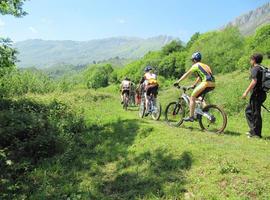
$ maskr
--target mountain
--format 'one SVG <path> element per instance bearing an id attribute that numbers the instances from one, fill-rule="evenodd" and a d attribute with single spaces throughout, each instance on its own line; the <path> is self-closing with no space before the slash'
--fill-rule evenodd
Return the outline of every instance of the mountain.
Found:
<path id="1" fill-rule="evenodd" d="M 91 63 L 95 61 L 105 60 L 117 57 L 127 59 L 136 59 L 141 57 L 149 51 L 159 50 L 163 46 L 171 41 L 176 38 L 168 36 L 160 36 L 146 39 L 139 38 L 125 37 L 118 37 L 105 39 L 86 41 L 52 41 L 37 39 L 18 42 L 14 44 L 15 48 L 20 52 L 18 58 L 20 61 L 18 64 L 19 67 L 33 67 L 44 68 L 52 66 L 59 64 L 63 64 L 80 65 Z"/>
<path id="2" fill-rule="evenodd" d="M 245 14 L 238 17 L 234 20 L 226 25 L 225 27 L 230 26 L 235 26 L 239 28 L 240 32 L 244 35 L 249 35 L 254 33 L 256 29 L 257 28 L 262 25 L 269 24 L 270 22 L 270 1 L 262 6 Z"/>

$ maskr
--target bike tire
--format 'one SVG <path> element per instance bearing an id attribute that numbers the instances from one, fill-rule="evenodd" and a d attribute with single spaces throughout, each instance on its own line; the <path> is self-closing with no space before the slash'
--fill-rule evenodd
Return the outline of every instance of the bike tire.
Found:
<path id="1" fill-rule="evenodd" d="M 125 92 L 124 97 L 124 99 L 123 108 L 126 112 L 128 108 L 128 98 Z"/>
<path id="2" fill-rule="evenodd" d="M 206 124 L 204 124 L 203 120 L 203 116 L 201 116 L 198 118 L 199 124 L 202 130 L 216 133 L 222 133 L 225 129 L 227 125 L 227 115 L 223 109 L 219 106 L 215 105 L 207 105 L 204 109 L 203 107 L 203 112 L 209 112 L 209 110 L 211 110 L 216 109 L 221 115 L 222 119 L 222 123 L 221 127 L 214 131 L 211 131 L 209 128 L 209 124 L 207 128 Z M 212 123 L 214 122 L 209 122 Z"/>
<path id="3" fill-rule="evenodd" d="M 155 106 L 158 108 L 158 113 L 157 114 L 153 113 L 151 115 L 152 119 L 156 121 L 158 121 L 159 120 L 161 116 L 162 110 L 161 103 L 160 105 L 159 101 L 156 100 L 156 102 L 157 102 Z"/>
<path id="4" fill-rule="evenodd" d="M 140 118 L 144 118 L 146 107 L 145 109 L 145 105 L 144 100 L 141 100 L 141 103 L 139 105 L 139 116 Z"/>
<path id="5" fill-rule="evenodd" d="M 165 110 L 165 119 L 166 123 L 170 126 L 177 127 L 181 126 L 183 124 L 183 120 L 185 116 L 185 110 L 183 100 L 180 100 L 180 102 L 172 102 L 168 104 Z M 180 118 L 175 120 L 177 122 L 173 123 L 171 122 L 172 120 L 170 114 L 172 112 L 173 112 L 172 117 L 177 117 L 179 115 Z M 183 111 L 180 114 L 179 113 L 179 111 Z"/>

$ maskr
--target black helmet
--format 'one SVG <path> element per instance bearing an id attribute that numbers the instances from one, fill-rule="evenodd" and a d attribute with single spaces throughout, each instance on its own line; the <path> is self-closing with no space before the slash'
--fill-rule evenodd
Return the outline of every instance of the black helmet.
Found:
<path id="1" fill-rule="evenodd" d="M 146 66 L 144 71 L 147 72 L 151 71 L 153 68 L 151 66 L 147 66 L 147 68 Z"/>
<path id="2" fill-rule="evenodd" d="M 200 52 L 196 52 L 192 54 L 192 58 L 190 59 L 197 61 L 201 61 L 202 57 L 202 56 Z"/>

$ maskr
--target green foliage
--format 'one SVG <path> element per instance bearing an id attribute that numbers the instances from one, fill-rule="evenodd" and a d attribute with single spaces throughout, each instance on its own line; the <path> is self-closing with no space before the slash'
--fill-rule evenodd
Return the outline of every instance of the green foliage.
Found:
<path id="1" fill-rule="evenodd" d="M 0 74 L 0 78 L 11 71 L 15 68 L 15 63 L 17 60 L 16 56 L 17 52 L 17 51 L 12 48 L 11 49 L 12 43 L 13 42 L 9 39 L 0 38 Z"/>
<path id="2" fill-rule="evenodd" d="M 179 52 L 184 50 L 184 47 L 181 41 L 177 41 L 175 40 L 170 43 L 166 45 L 162 48 L 162 54 L 164 55 L 168 55 L 174 52 Z"/>
<path id="3" fill-rule="evenodd" d="M 108 86 L 109 84 L 110 77 L 113 71 L 113 69 L 111 65 L 109 64 L 107 64 L 103 66 L 95 65 L 97 66 L 90 66 L 84 73 L 85 78 L 86 82 L 88 88 L 98 89 L 99 88 Z"/>
<path id="4" fill-rule="evenodd" d="M 259 52 L 263 54 L 268 56 L 269 59 L 270 57 L 270 36 L 270 24 L 263 26 L 257 29 L 255 35 L 250 39 L 248 44 L 253 53 L 255 52 Z"/>
<path id="5" fill-rule="evenodd" d="M 21 17 L 27 14 L 23 9 L 23 5 L 26 0 L 1 0 L 0 3 L 0 13 L 3 15 L 12 15 L 16 17 Z"/>
<path id="6" fill-rule="evenodd" d="M 200 34 L 201 33 L 197 32 L 193 34 L 188 42 L 186 46 L 186 49 L 190 49 L 193 44 L 197 41 L 200 36 Z"/>
<path id="7" fill-rule="evenodd" d="M 235 71 L 238 62 L 242 55 L 244 47 L 244 38 L 237 29 L 233 27 L 229 27 L 222 31 L 218 31 L 210 32 L 200 35 L 198 39 L 194 42 L 189 51 L 187 59 L 186 66 L 188 69 L 191 65 L 190 56 L 193 52 L 198 51 L 202 52 L 203 57 L 203 61 L 209 65 L 213 68 L 214 73 L 223 73 Z"/>
<path id="8" fill-rule="evenodd" d="M 163 58 L 161 62 L 160 62 L 158 66 L 158 70 L 159 74 L 160 74 L 166 78 L 179 78 L 179 76 L 183 75 L 185 71 L 185 66 L 186 52 L 174 52 Z"/>
<path id="9" fill-rule="evenodd" d="M 39 71 L 27 70 L 14 70 L 14 71 L 2 77 L 0 80 L 1 85 L 0 86 L 1 95 L 4 96 L 19 96 L 24 94 L 31 93 L 42 94 L 51 92 L 55 90 L 56 88 L 56 83 L 51 80 L 48 76 L 43 73 Z"/>
<path id="10" fill-rule="evenodd" d="M 78 116 L 64 104 L 55 100 L 48 104 L 40 103 L 27 99 L 22 99 L 18 100 L 0 100 L 0 118 L 1 122 L 0 137 L 0 199 L 12 199 L 29 190 L 26 183 L 30 181 L 26 175 L 30 173 L 34 169 L 37 164 L 47 158 L 49 158 L 66 151 L 71 144 L 72 139 L 76 134 L 84 129 L 84 124 L 83 119 Z"/>

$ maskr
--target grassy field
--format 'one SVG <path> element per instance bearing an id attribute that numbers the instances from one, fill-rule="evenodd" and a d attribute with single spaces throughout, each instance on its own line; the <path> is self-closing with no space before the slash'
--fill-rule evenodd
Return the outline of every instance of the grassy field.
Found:
<path id="1" fill-rule="evenodd" d="M 126 112 L 121 108 L 118 96 L 114 87 L 108 88 L 98 91 L 80 90 L 69 93 L 57 93 L 39 96 L 29 94 L 27 98 L 33 98 L 41 102 L 49 102 L 55 99 L 64 103 L 85 117 L 85 129 L 72 138 L 72 142 L 68 151 L 38 163 L 35 168 L 26 176 L 28 181 L 24 183 L 27 192 L 18 193 L 16 199 L 98 199 L 129 199 L 133 200 L 142 199 L 270 199 L 270 134 L 269 115 L 264 111 L 264 139 L 248 139 L 245 135 L 247 127 L 243 112 L 243 106 L 246 102 L 234 100 L 241 94 L 235 94 L 235 90 L 241 90 L 246 84 L 233 84 L 231 77 L 246 78 L 246 75 L 239 75 L 235 73 L 219 79 L 216 92 L 210 97 L 211 101 L 223 105 L 226 111 L 230 110 L 228 126 L 224 134 L 217 135 L 201 132 L 198 124 L 187 124 L 179 128 L 168 127 L 162 119 L 158 122 L 154 121 L 149 118 L 139 119 L 137 110 L 133 108 Z M 163 107 L 170 101 L 175 99 L 178 95 L 175 89 L 171 88 L 160 91 L 160 97 Z M 231 111 L 232 102 L 235 102 L 236 110 Z M 232 87 L 237 87 L 233 92 Z M 226 87 L 221 88 L 226 83 Z"/>

